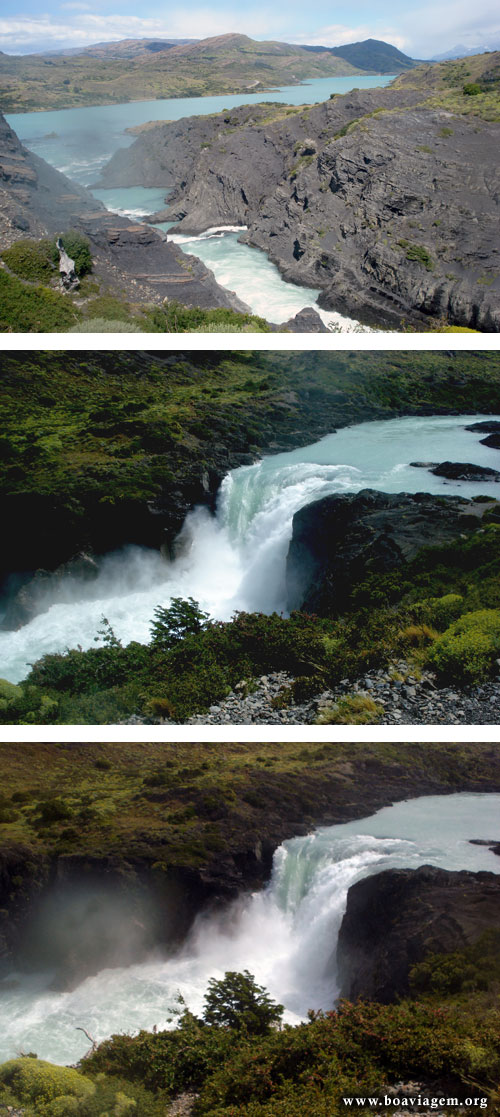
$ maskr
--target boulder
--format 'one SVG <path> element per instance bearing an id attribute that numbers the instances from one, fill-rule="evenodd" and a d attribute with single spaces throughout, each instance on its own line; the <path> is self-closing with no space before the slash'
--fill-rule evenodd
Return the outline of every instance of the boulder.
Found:
<path id="1" fill-rule="evenodd" d="M 456 540 L 461 533 L 476 528 L 483 511 L 491 507 L 491 502 L 477 503 L 454 496 L 444 497 L 424 493 L 410 494 L 386 494 L 367 489 L 355 494 L 334 494 L 305 506 L 295 514 L 287 562 L 287 608 L 298 608 L 325 616 L 341 616 L 354 587 L 371 574 L 382 574 L 398 569 L 404 577 L 404 568 L 423 547 L 441 545 Z"/>
<path id="2" fill-rule="evenodd" d="M 412 966 L 424 959 L 428 953 L 450 953 L 473 944 L 488 930 L 500 926 L 500 875 L 487 872 L 474 873 L 466 871 L 452 872 L 426 865 L 417 869 L 389 870 L 363 879 L 349 889 L 346 910 L 340 929 L 337 954 L 337 964 L 342 996 L 352 1000 L 360 997 L 389 1003 L 409 992 L 409 972 Z"/>
<path id="3" fill-rule="evenodd" d="M 500 471 L 494 469 L 490 467 L 477 465 L 469 463 L 457 463 L 446 461 L 430 469 L 430 472 L 437 476 L 454 480 L 493 481 L 497 482 L 500 478 Z"/>

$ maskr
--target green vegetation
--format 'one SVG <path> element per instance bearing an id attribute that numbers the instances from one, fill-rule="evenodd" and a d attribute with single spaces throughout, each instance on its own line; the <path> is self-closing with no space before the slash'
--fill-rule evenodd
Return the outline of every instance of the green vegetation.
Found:
<path id="1" fill-rule="evenodd" d="M 318 724 L 375 724 L 380 721 L 383 714 L 383 706 L 369 697 L 355 695 L 342 698 L 332 707 L 324 711 L 318 718 Z"/>
<path id="2" fill-rule="evenodd" d="M 343 1002 L 336 1011 L 310 1014 L 309 1022 L 298 1026 L 285 1025 L 281 1031 L 271 1030 L 261 1037 L 244 1035 L 236 1028 L 210 1028 L 186 1013 L 175 1031 L 151 1035 L 142 1031 L 136 1038 L 114 1036 L 83 1063 L 87 1074 L 125 1075 L 171 1097 L 185 1089 L 196 1089 L 199 1095 L 193 1112 L 198 1116 L 229 1117 L 237 1112 L 252 1117 L 301 1117 L 305 1111 L 312 1117 L 340 1117 L 345 1111 L 342 1095 L 382 1095 L 385 1086 L 401 1079 L 447 1084 L 446 1093 L 467 1096 L 472 1085 L 494 1104 L 500 1064 L 497 1009 L 488 1007 L 481 1018 L 478 1004 L 460 1005 L 440 999 L 427 1004 L 408 999 L 397 1005 Z"/>
<path id="3" fill-rule="evenodd" d="M 240 973 L 228 971 L 222 980 L 210 979 L 205 997 L 203 1019 L 204 1023 L 219 1028 L 228 1028 L 254 1036 L 261 1036 L 269 1033 L 270 1029 L 279 1025 L 285 1008 L 271 1001 L 264 988 L 257 985 L 251 974 L 247 971 Z"/>
<path id="4" fill-rule="evenodd" d="M 43 238 L 38 241 L 30 239 L 21 240 L 2 250 L 1 257 L 11 272 L 21 279 L 34 282 L 46 283 L 58 275 L 57 267 L 59 260 L 59 254 L 56 245 L 56 238 Z M 70 258 L 74 260 L 76 274 L 81 278 L 92 270 L 92 259 L 88 239 L 77 230 L 71 229 L 61 235 L 61 241 Z"/>
<path id="5" fill-rule="evenodd" d="M 247 312 L 234 311 L 228 308 L 205 309 L 185 306 L 174 300 L 159 305 L 133 304 L 114 294 L 101 293 L 99 282 L 86 279 L 93 267 L 88 240 L 76 230 L 70 230 L 61 237 L 66 250 L 75 263 L 76 274 L 84 281 L 74 293 L 62 293 L 53 289 L 58 280 L 57 266 L 59 258 L 54 239 L 22 240 L 3 250 L 1 257 L 6 268 L 0 270 L 0 331 L 42 332 L 46 331 L 87 333 L 96 332 L 269 332 L 271 328 L 265 319 Z"/>
<path id="6" fill-rule="evenodd" d="M 401 239 L 396 242 L 401 248 L 405 249 L 406 260 L 415 261 L 430 271 L 434 270 L 434 261 L 430 253 L 422 246 L 409 243 L 406 239 Z"/>
<path id="7" fill-rule="evenodd" d="M 448 628 L 435 642 L 429 653 L 428 660 L 439 676 L 470 684 L 482 682 L 492 674 L 496 666 L 496 661 L 500 655 L 500 609 L 483 609 L 464 614 Z"/>
<path id="8" fill-rule="evenodd" d="M 56 1066 L 38 1059 L 34 1056 L 14 1059 L 0 1066 L 0 1117 L 8 1117 L 18 1105 L 22 1105 L 23 1117 L 163 1117 L 165 1111 L 160 1099 L 155 1098 L 152 1093 L 129 1082 L 122 1083 L 115 1078 L 107 1081 L 103 1075 L 93 1080 L 85 1074 L 71 1068 Z"/>
<path id="9" fill-rule="evenodd" d="M 2 250 L 1 257 L 11 271 L 18 277 L 25 280 L 42 283 L 53 278 L 55 273 L 55 241 L 45 238 L 38 241 L 27 239 L 16 242 L 10 247 Z"/>
<path id="10" fill-rule="evenodd" d="M 147 717 L 181 721 L 223 699 L 236 684 L 274 670 L 285 670 L 297 679 L 293 687 L 284 688 L 278 705 L 304 699 L 347 676 L 353 678 L 374 666 L 389 665 L 402 654 L 418 668 L 428 664 L 444 679 L 458 683 L 476 683 L 487 679 L 495 669 L 500 649 L 500 524 L 492 522 L 451 546 L 424 549 L 402 574 L 372 575 L 353 587 L 341 619 L 320 618 L 296 612 L 289 616 L 237 613 L 229 622 L 211 622 L 193 600 L 174 599 L 170 609 L 157 609 L 149 645 L 132 642 L 125 648 L 105 627 L 103 647 L 46 655 L 33 666 L 26 680 L 10 694 L 6 689 L 0 717 L 5 723 L 51 721 L 62 724 L 112 722 L 137 713 Z M 326 723 L 375 723 L 384 712 L 377 702 L 357 696 L 345 698 L 321 717 Z"/>
<path id="11" fill-rule="evenodd" d="M 439 109 L 458 115 L 472 115 L 488 121 L 500 121 L 500 52 L 483 52 L 463 59 L 452 60 L 432 65 L 424 64 L 397 78 L 393 85 L 394 89 L 416 89 L 422 92 L 422 103 L 426 108 Z M 441 131 L 441 135 L 452 134 L 448 131 Z"/>
<path id="12" fill-rule="evenodd" d="M 23 850 L 23 869 L 11 883 L 11 905 L 20 904 L 45 877 L 45 869 L 54 857 L 90 857 L 119 866 L 127 878 L 138 858 L 142 872 L 159 887 L 170 882 L 183 867 L 216 876 L 222 850 L 234 852 L 253 849 L 257 841 L 280 843 L 289 832 L 288 818 L 304 820 L 309 826 L 337 813 L 338 820 L 345 818 L 345 803 L 362 803 L 364 815 L 384 801 L 408 795 L 408 779 L 416 794 L 465 789 L 480 791 L 498 785 L 499 771 L 490 744 L 368 744 L 320 742 L 192 742 L 181 743 L 122 742 L 114 744 L 1 743 L 0 756 L 3 783 L 0 798 L 1 850 Z"/>
<path id="13" fill-rule="evenodd" d="M 0 269 L 0 332 L 59 332 L 68 330 L 75 324 L 79 315 L 71 300 L 67 296 L 41 285 L 28 285 L 16 277 Z"/>
<path id="14" fill-rule="evenodd" d="M 299 1117 L 306 1111 L 312 1117 L 338 1117 L 345 1112 L 343 1095 L 380 1096 L 396 1081 L 432 1082 L 431 1094 L 464 1097 L 477 1092 L 496 1108 L 500 1065 L 499 1011 L 483 990 L 498 988 L 500 939 L 497 931 L 485 935 L 476 946 L 452 955 L 432 955 L 412 969 L 412 996 L 398 1004 L 382 1005 L 373 1002 L 341 1003 L 336 1010 L 323 1013 L 310 1010 L 308 1023 L 276 1029 L 282 1006 L 273 1006 L 264 990 L 256 986 L 251 974 L 227 973 L 222 981 L 210 983 L 201 1019 L 184 1008 L 174 1029 L 153 1034 L 143 1031 L 136 1036 L 114 1035 L 83 1060 L 79 1071 L 51 1067 L 33 1058 L 14 1060 L 0 1068 L 0 1079 L 9 1086 L 0 1102 L 28 1103 L 26 1117 L 36 1112 L 29 1107 L 34 1095 L 38 1101 L 37 1117 L 110 1117 L 101 1108 L 115 1089 L 113 1114 L 145 1117 L 165 1112 L 166 1103 L 186 1091 L 197 1094 L 192 1113 L 198 1117 L 232 1117 L 236 1112 L 249 1117 Z M 248 994 L 253 1005 L 267 1006 L 255 1029 L 248 1007 Z M 216 996 L 219 1011 L 212 1020 L 210 1006 Z M 234 989 L 245 989 L 245 996 L 235 1004 Z M 485 948 L 486 958 L 481 959 L 480 946 Z"/>

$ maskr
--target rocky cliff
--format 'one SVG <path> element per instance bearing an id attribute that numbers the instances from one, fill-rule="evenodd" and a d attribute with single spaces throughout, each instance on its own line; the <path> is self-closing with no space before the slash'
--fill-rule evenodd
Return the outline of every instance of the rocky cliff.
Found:
<path id="1" fill-rule="evenodd" d="M 481 330 L 499 330 L 498 210 L 499 178 L 495 155 L 500 130 L 494 113 L 490 120 L 449 110 L 445 95 L 430 97 L 434 90 L 417 83 L 350 93 L 302 110 L 275 105 L 247 106 L 208 118 L 194 118 L 147 129 L 130 148 L 115 155 L 102 176 L 104 185 L 144 184 L 174 187 L 167 216 L 179 220 L 179 231 L 198 233 L 213 225 L 238 224 L 249 227 L 243 239 L 265 251 L 287 280 L 322 289 L 321 305 L 378 326 L 398 327 L 404 322 L 422 326 L 430 317 Z M 500 55 L 488 56 L 488 66 L 498 74 Z"/>
<path id="2" fill-rule="evenodd" d="M 389 870 L 361 880 L 349 889 L 346 912 L 342 922 L 338 941 L 337 962 L 342 996 L 354 1000 L 360 997 L 388 1003 L 409 992 L 409 970 L 429 953 L 450 953 L 473 944 L 487 931 L 500 926 L 500 875 L 487 872 L 451 872 L 429 866 L 423 866 L 416 870 Z"/>
<path id="3" fill-rule="evenodd" d="M 121 294 L 125 291 L 136 302 L 159 302 L 166 298 L 177 300 L 189 306 L 243 308 L 237 299 L 217 285 L 212 272 L 196 258 L 187 256 L 165 241 L 163 235 L 147 226 L 110 213 L 85 189 L 72 181 L 25 148 L 0 113 L 0 235 L 4 247 L 25 237 L 39 238 L 48 235 L 60 234 L 69 228 L 78 228 L 86 234 L 90 243 L 96 276 L 111 290 Z"/>
<path id="4" fill-rule="evenodd" d="M 290 608 L 304 608 L 307 612 L 336 617 L 343 613 L 356 587 L 372 574 L 383 574 L 397 570 L 403 580 L 405 567 L 424 547 L 439 546 L 457 539 L 462 533 L 475 530 L 483 514 L 492 511 L 497 505 L 486 500 L 482 503 L 455 497 L 434 496 L 428 493 L 406 494 L 385 494 L 370 489 L 353 494 L 336 494 L 314 502 L 300 509 L 293 517 L 293 532 L 287 559 L 287 593 Z"/>

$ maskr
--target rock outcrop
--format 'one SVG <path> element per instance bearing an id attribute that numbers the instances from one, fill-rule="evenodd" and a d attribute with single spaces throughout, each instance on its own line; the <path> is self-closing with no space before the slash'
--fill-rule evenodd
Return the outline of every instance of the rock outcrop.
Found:
<path id="1" fill-rule="evenodd" d="M 453 113 L 425 102 L 430 91 L 403 85 L 388 89 L 358 90 L 301 111 L 276 105 L 246 106 L 211 117 L 192 118 L 146 130 L 129 149 L 117 153 L 103 173 L 103 184 L 172 186 L 168 217 L 179 220 L 179 231 L 198 233 L 213 225 L 236 224 L 248 226 L 241 239 L 264 250 L 287 280 L 322 289 L 321 305 L 373 325 L 397 327 L 404 321 L 422 326 L 429 316 L 462 326 L 489 331 L 499 330 L 498 203 L 499 181 L 495 155 L 499 133 L 499 124 Z M 500 65 L 500 56 L 492 56 L 492 67 Z"/>
<path id="2" fill-rule="evenodd" d="M 24 147 L 0 113 L 0 235 L 3 246 L 7 246 L 25 237 L 38 237 L 59 235 L 70 227 L 80 229 L 89 239 L 96 274 L 108 288 L 126 294 L 136 302 L 160 302 L 166 298 L 176 300 L 188 306 L 201 306 L 207 308 L 226 307 L 239 310 L 247 309 L 235 296 L 219 287 L 211 271 L 198 259 L 182 253 L 175 245 L 167 243 L 164 235 L 148 226 L 111 213 L 84 188 L 67 178 Z"/>
<path id="3" fill-rule="evenodd" d="M 495 507 L 495 502 L 478 503 L 457 497 L 442 497 L 425 493 L 409 494 L 387 494 L 367 489 L 358 493 L 332 495 L 307 505 L 298 511 L 293 518 L 293 532 L 287 559 L 287 595 L 289 608 L 302 608 L 309 612 L 330 616 L 341 615 L 355 587 L 373 573 L 379 574 L 398 569 L 404 578 L 404 568 L 423 547 L 443 545 L 456 539 L 462 533 L 476 529 L 483 513 Z"/>
<path id="4" fill-rule="evenodd" d="M 475 943 L 485 931 L 500 926 L 500 875 L 487 872 L 452 872 L 425 865 L 416 870 L 388 870 L 361 880 L 349 889 L 346 910 L 340 929 L 337 953 L 337 964 L 342 996 L 352 1000 L 360 997 L 388 1003 L 409 992 L 409 970 L 429 953 L 450 953 Z"/>

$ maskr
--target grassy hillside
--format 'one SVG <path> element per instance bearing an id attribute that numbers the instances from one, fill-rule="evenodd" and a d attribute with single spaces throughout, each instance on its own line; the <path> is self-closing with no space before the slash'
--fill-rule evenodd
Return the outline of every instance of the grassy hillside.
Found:
<path id="1" fill-rule="evenodd" d="M 0 810 L 0 854 L 22 846 L 27 856 L 85 855 L 104 859 L 112 857 L 124 862 L 143 857 L 151 867 L 157 862 L 159 873 L 169 867 L 194 867 L 223 875 L 227 859 L 253 847 L 257 839 L 278 843 L 314 821 L 341 821 L 365 815 L 395 799 L 434 791 L 480 790 L 500 788 L 500 755 L 489 744 L 386 744 L 275 742 L 255 743 L 180 743 L 0 744 L 3 783 Z"/>
<path id="2" fill-rule="evenodd" d="M 500 52 L 495 51 L 430 65 L 424 64 L 413 70 L 399 76 L 394 84 L 394 89 L 418 89 L 425 95 L 425 103 L 428 107 L 445 109 L 453 114 L 478 116 L 485 120 L 494 121 L 500 120 Z"/>
<path id="3" fill-rule="evenodd" d="M 86 53 L 64 57 L 37 55 L 0 57 L 0 98 L 4 112 L 22 112 L 177 97 L 187 97 L 266 90 L 277 84 L 294 85 L 305 79 L 359 73 L 349 62 L 329 54 L 314 55 L 300 47 L 276 42 L 256 42 L 245 36 L 228 34 L 156 53 L 146 52 L 133 59 L 113 57 L 93 58 Z"/>

